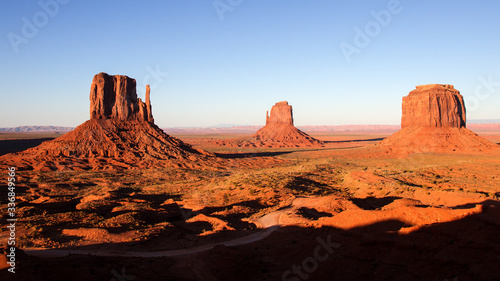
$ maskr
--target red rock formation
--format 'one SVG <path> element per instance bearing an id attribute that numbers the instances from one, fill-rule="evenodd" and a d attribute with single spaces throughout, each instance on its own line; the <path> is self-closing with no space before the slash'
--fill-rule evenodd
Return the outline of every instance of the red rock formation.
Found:
<path id="1" fill-rule="evenodd" d="M 471 131 L 466 128 L 466 112 L 463 98 L 460 94 L 452 85 L 431 84 L 429 85 L 417 86 L 415 90 L 411 91 L 408 96 L 403 97 L 401 125 L 402 129 L 390 137 L 383 140 L 379 145 L 389 152 L 394 152 L 406 154 L 409 153 L 432 152 L 472 152 L 489 151 L 500 147 L 494 144 Z"/>
<path id="2" fill-rule="evenodd" d="M 146 85 L 146 90 L 145 99 L 146 99 L 145 103 L 146 109 L 146 113 L 144 113 L 144 116 L 148 118 L 146 120 L 149 122 L 154 123 L 154 120 L 152 114 L 152 108 L 150 100 L 150 85 Z"/>
<path id="3" fill-rule="evenodd" d="M 208 153 L 194 148 L 190 145 L 178 139 L 168 135 L 154 124 L 148 122 L 135 120 L 125 121 L 112 118 L 110 119 L 92 119 L 85 122 L 72 131 L 54 140 L 45 142 L 38 146 L 10 156 L 8 160 L 16 160 L 16 156 L 20 156 L 28 165 L 19 165 L 29 169 L 47 171 L 51 170 L 96 169 L 124 169 L 134 167 L 142 168 L 157 167 L 195 167 L 194 162 L 204 160 L 211 161 Z"/>
<path id="4" fill-rule="evenodd" d="M 321 146 L 323 143 L 294 127 L 293 118 L 292 106 L 288 105 L 288 101 L 283 101 L 275 104 L 271 109 L 271 113 L 266 112 L 266 125 L 255 134 L 247 138 L 225 141 L 221 141 L 215 142 L 219 145 L 238 147 L 302 147 Z"/>
<path id="5" fill-rule="evenodd" d="M 274 124 L 279 125 L 281 124 L 294 126 L 293 125 L 293 119 L 292 106 L 288 105 L 288 101 L 283 101 L 275 104 L 271 109 L 271 114 L 269 117 L 269 112 L 266 112 L 266 125 L 270 124 Z"/>
<path id="6" fill-rule="evenodd" d="M 402 110 L 402 117 L 401 124 L 402 128 L 413 126 L 424 127 L 457 127 L 455 128 L 465 127 L 466 114 L 463 98 L 458 90 L 454 89 L 452 85 L 431 84 L 427 85 L 417 86 L 415 90 L 411 91 L 408 96 L 403 97 Z"/>
<path id="7" fill-rule="evenodd" d="M 219 161 L 211 154 L 202 150 L 195 149 L 190 145 L 178 139 L 168 135 L 154 124 L 154 120 L 151 112 L 150 89 L 147 85 L 145 103 L 137 98 L 135 80 L 128 77 L 119 75 L 111 76 L 105 73 L 96 74 L 91 85 L 90 98 L 90 119 L 70 132 L 54 140 L 45 142 L 38 146 L 19 153 L 3 155 L 0 159 L 3 164 L 13 163 L 20 169 L 31 169 L 43 171 L 77 169 L 124 169 L 132 167 L 146 168 L 151 167 L 200 167 L 208 165 L 216 166 Z"/>
<path id="8" fill-rule="evenodd" d="M 121 120 L 144 120 L 150 122 L 154 122 L 152 117 L 151 106 L 149 98 L 149 84 L 146 90 L 146 100 L 145 104 L 140 98 L 137 98 L 136 89 L 136 81 L 126 76 L 120 75 L 111 76 L 105 73 L 100 73 L 94 76 L 91 86 L 90 97 L 90 119 L 106 119 L 113 118 Z"/>

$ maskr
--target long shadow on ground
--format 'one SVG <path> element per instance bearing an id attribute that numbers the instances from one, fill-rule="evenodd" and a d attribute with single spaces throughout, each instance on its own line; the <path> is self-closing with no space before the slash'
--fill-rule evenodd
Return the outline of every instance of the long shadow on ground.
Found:
<path id="1" fill-rule="evenodd" d="M 45 141 L 49 141 L 54 139 L 56 138 L 38 138 L 36 139 L 27 139 L 5 140 L 0 140 L 0 155 L 1 155 L 23 151 L 29 148 L 34 147 L 39 145 L 43 142 Z"/>
<path id="2" fill-rule="evenodd" d="M 292 153 L 297 152 L 311 152 L 322 151 L 335 150 L 350 149 L 364 147 L 362 146 L 351 146 L 349 147 L 325 147 L 314 149 L 301 149 L 286 151 L 261 152 L 257 152 L 251 153 L 252 152 L 244 153 L 214 153 L 217 157 L 229 159 L 245 158 L 262 157 L 270 157 L 283 155 Z"/>
<path id="3" fill-rule="evenodd" d="M 369 197 L 365 198 L 355 198 L 351 199 L 352 202 L 359 207 L 364 210 L 375 210 L 383 207 L 391 203 L 395 200 L 397 199 L 401 199 L 401 197 L 390 197 L 378 198 L 372 197 Z"/>
<path id="4" fill-rule="evenodd" d="M 260 157 L 270 157 L 288 154 L 293 152 L 295 151 L 278 151 L 274 152 L 265 152 L 245 153 L 215 153 L 217 157 L 229 159 L 245 158 Z"/>
<path id="5" fill-rule="evenodd" d="M 370 139 L 362 139 L 350 140 L 332 141 L 323 141 L 326 143 L 341 143 L 358 142 L 366 142 L 377 141 L 381 141 L 386 138 L 374 138 Z"/>
<path id="6" fill-rule="evenodd" d="M 40 258 L 26 255 L 19 250 L 16 254 L 16 280 L 68 280 L 81 281 L 86 280 L 202 280 L 395 280 L 417 281 L 426 280 L 500 280 L 500 202 L 488 200 L 482 203 L 482 212 L 455 221 L 432 224 L 404 235 L 397 233 L 401 228 L 408 226 L 406 222 L 392 219 L 350 229 L 342 229 L 329 226 L 313 227 L 285 226 L 272 233 L 264 239 L 244 245 L 229 247 L 221 245 L 203 252 L 168 258 L 109 257 L 78 255 L 56 258 Z M 0 280 L 6 280 L 13 275 L 3 268 L 0 272 Z M 127 242 L 114 245 L 127 247 L 137 242 Z M 197 239 L 210 239 L 200 235 Z M 383 205 L 387 202 L 375 202 Z"/>

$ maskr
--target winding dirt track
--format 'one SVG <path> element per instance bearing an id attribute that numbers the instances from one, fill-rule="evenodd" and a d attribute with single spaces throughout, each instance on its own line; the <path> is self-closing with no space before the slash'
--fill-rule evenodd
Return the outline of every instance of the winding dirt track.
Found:
<path id="1" fill-rule="evenodd" d="M 300 198 L 300 200 L 295 199 L 290 206 L 281 209 L 270 213 L 260 218 L 256 219 L 255 224 L 264 229 L 256 233 L 232 240 L 214 243 L 187 249 L 170 250 L 150 252 L 122 251 L 116 250 L 72 250 L 58 249 L 36 248 L 28 248 L 22 249 L 26 254 L 43 258 L 62 257 L 72 255 L 86 255 L 101 256 L 124 257 L 143 257 L 147 258 L 156 257 L 170 257 L 186 255 L 198 253 L 210 250 L 216 246 L 220 245 L 229 246 L 235 246 L 252 243 L 263 239 L 270 235 L 273 232 L 280 228 L 280 217 L 285 212 L 296 209 L 302 206 L 307 202 L 307 198 Z"/>

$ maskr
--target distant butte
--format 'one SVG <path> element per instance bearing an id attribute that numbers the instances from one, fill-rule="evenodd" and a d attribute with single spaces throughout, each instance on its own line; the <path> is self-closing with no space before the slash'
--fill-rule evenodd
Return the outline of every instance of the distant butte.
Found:
<path id="1" fill-rule="evenodd" d="M 271 108 L 271 112 L 266 112 L 266 125 L 251 136 L 247 138 L 216 142 L 220 145 L 236 147 L 306 147 L 321 146 L 323 145 L 322 141 L 316 139 L 298 129 L 294 126 L 292 106 L 286 101 L 282 101 L 277 103 Z"/>
<path id="2" fill-rule="evenodd" d="M 401 130 L 381 142 L 380 145 L 390 151 L 406 153 L 431 152 L 476 152 L 487 151 L 500 148 L 499 146 L 479 136 L 466 128 L 466 111 L 463 98 L 459 91 L 455 89 L 453 85 L 433 84 L 417 86 L 415 90 L 411 91 L 408 96 L 403 97 L 402 108 Z"/>
<path id="3" fill-rule="evenodd" d="M 271 124 L 280 125 L 294 126 L 292 106 L 288 105 L 288 101 L 283 101 L 276 103 L 271 109 L 271 114 L 269 117 L 269 112 L 266 112 L 266 126 Z"/>
<path id="4" fill-rule="evenodd" d="M 403 97 L 402 108 L 402 114 L 401 127 L 404 128 L 413 126 L 424 127 L 449 127 L 458 128 L 465 127 L 465 107 L 463 98 L 459 91 L 451 85 L 430 84 L 426 85 L 417 86 L 415 90 L 411 91 L 408 96 Z"/>
<path id="5" fill-rule="evenodd" d="M 5 155 L 1 157 L 2 162 L 11 163 L 21 169 L 45 171 L 56 170 L 118 169 L 160 167 L 196 167 L 207 164 L 214 165 L 215 157 L 211 154 L 202 150 L 196 149 L 180 140 L 168 135 L 155 125 L 151 110 L 149 84 L 146 89 L 146 102 L 137 97 L 135 79 L 120 75 L 111 76 L 105 73 L 99 73 L 93 77 L 90 93 L 90 119 L 70 132 L 56 139 L 44 142 L 38 146 L 19 153 Z"/>

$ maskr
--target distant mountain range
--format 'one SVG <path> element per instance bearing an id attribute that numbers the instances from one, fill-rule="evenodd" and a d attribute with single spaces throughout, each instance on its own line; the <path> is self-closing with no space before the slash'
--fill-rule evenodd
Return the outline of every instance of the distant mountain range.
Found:
<path id="1" fill-rule="evenodd" d="M 470 124 L 485 124 L 485 123 L 489 124 L 496 123 L 500 123 L 500 119 L 476 119 L 472 120 L 467 120 L 467 123 Z"/>
<path id="2" fill-rule="evenodd" d="M 52 126 L 18 126 L 20 127 L 0 128 L 0 132 L 68 132 L 74 129 L 74 127 L 70 127 Z"/>
<path id="3" fill-rule="evenodd" d="M 329 133 L 333 132 L 346 133 L 390 133 L 398 131 L 401 127 L 398 125 L 340 125 L 338 126 L 297 126 L 297 128 L 307 133 Z M 180 135 L 185 134 L 252 134 L 264 126 L 235 126 L 233 127 L 228 127 L 198 128 L 194 127 L 190 128 L 164 128 L 164 131 L 170 134 L 176 134 Z"/>
<path id="4" fill-rule="evenodd" d="M 220 126 L 208 127 L 186 127 L 164 128 L 164 131 L 171 134 L 190 134 L 194 133 L 203 134 L 252 134 L 264 126 L 236 125 L 220 124 Z M 319 132 L 344 132 L 361 133 L 365 132 L 378 133 L 394 132 L 400 129 L 400 125 L 339 125 L 335 126 L 296 126 L 301 130 L 312 133 Z M 59 132 L 63 133 L 68 132 L 74 129 L 74 127 L 50 126 L 17 126 L 19 127 L 0 128 L 0 133 L 17 132 Z M 495 131 L 500 130 L 500 119 L 479 119 L 475 120 L 467 120 L 467 127 L 473 130 L 475 129 L 480 131 L 493 130 Z"/>

